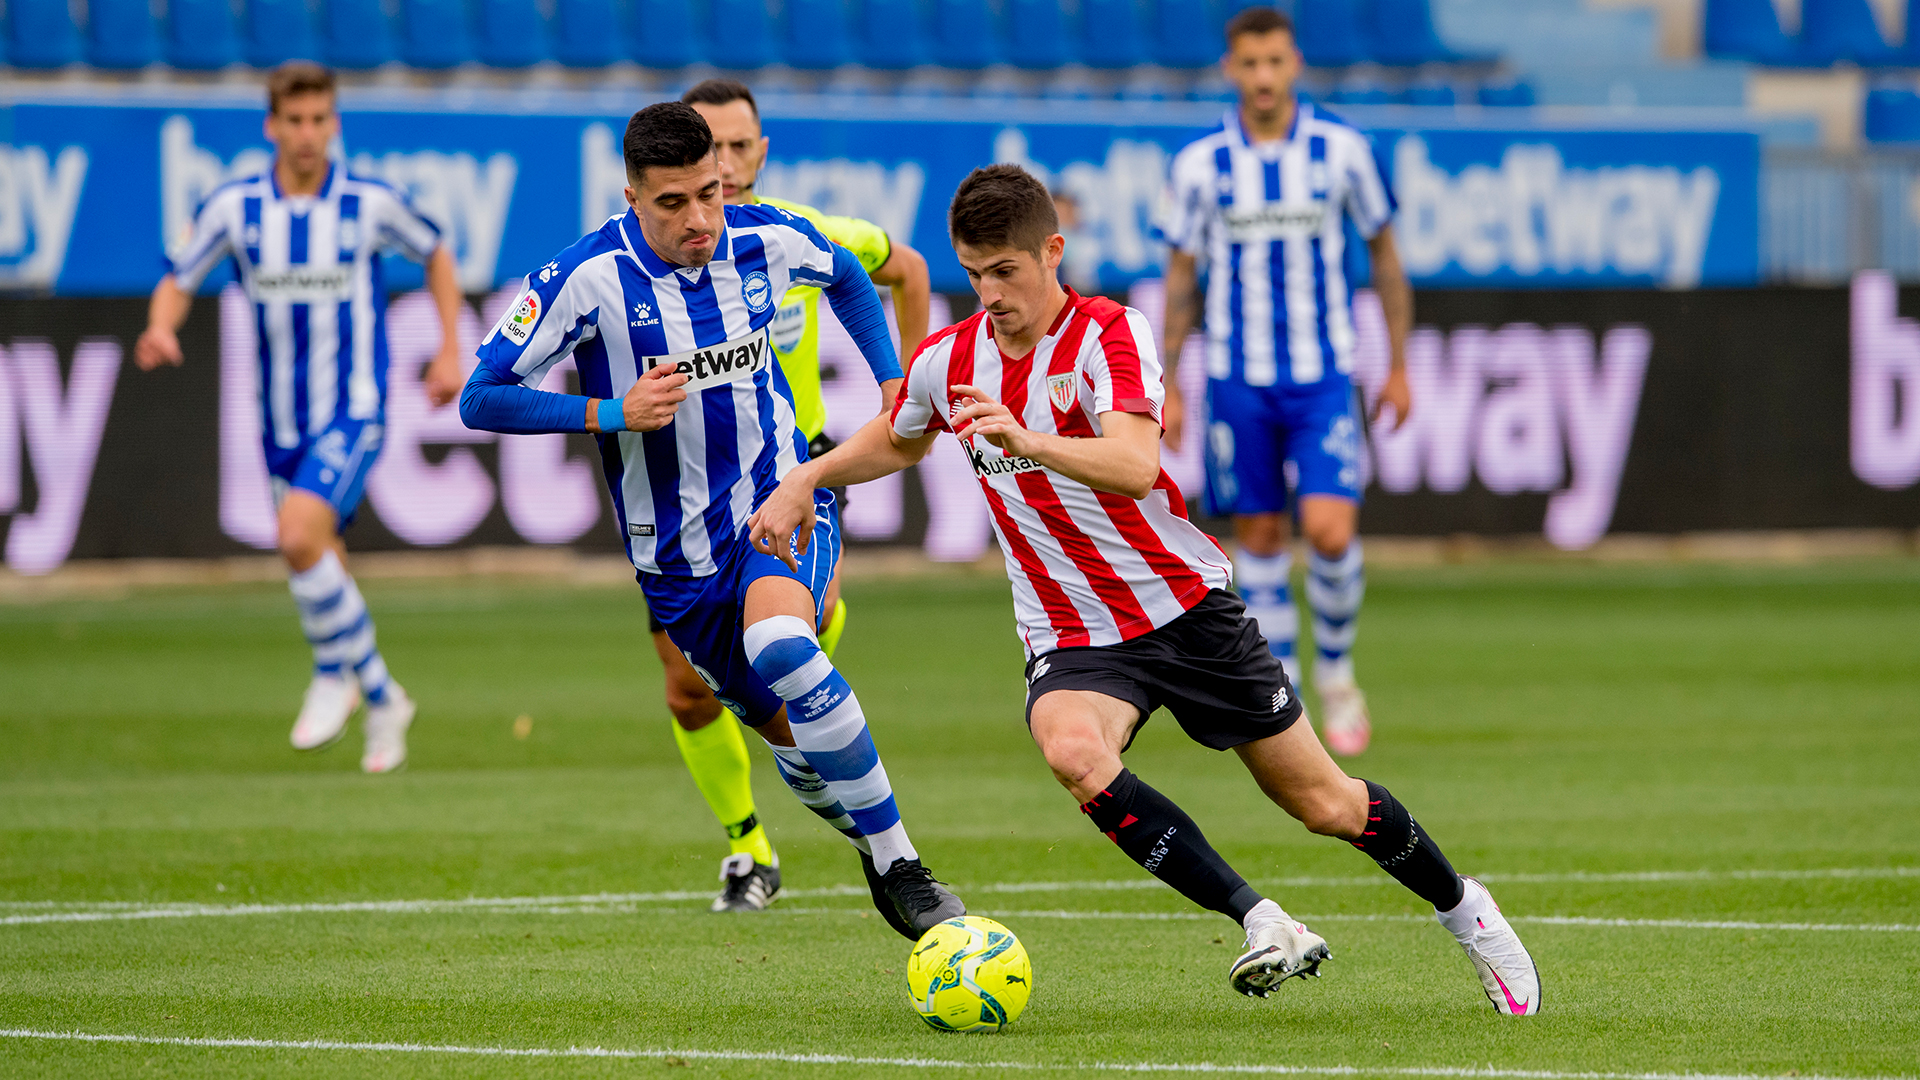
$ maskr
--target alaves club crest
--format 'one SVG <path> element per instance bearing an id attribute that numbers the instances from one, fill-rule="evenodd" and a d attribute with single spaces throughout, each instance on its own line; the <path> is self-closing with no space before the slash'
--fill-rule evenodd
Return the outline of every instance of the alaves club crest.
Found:
<path id="1" fill-rule="evenodd" d="M 1076 376 L 1074 371 L 1048 376 L 1047 381 L 1049 398 L 1055 408 L 1061 411 L 1069 411 L 1077 400 Z"/>

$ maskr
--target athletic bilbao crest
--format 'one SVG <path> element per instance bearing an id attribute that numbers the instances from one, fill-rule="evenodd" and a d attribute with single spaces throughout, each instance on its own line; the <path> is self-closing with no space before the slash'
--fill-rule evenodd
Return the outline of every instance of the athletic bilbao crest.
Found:
<path id="1" fill-rule="evenodd" d="M 1061 374 L 1049 375 L 1047 380 L 1049 397 L 1056 410 L 1069 411 L 1077 400 L 1076 376 L 1073 371 Z"/>

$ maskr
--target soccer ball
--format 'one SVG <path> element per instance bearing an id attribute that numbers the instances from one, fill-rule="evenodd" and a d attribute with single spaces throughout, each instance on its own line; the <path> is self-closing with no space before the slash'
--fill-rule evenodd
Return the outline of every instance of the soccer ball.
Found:
<path id="1" fill-rule="evenodd" d="M 908 989 L 913 1006 L 927 1024 L 942 1031 L 985 1032 L 997 1031 L 1018 1017 L 1031 992 L 1031 966 L 1027 952 L 1012 932 L 994 920 L 966 915 L 939 923 L 917 941 L 907 966 Z"/>

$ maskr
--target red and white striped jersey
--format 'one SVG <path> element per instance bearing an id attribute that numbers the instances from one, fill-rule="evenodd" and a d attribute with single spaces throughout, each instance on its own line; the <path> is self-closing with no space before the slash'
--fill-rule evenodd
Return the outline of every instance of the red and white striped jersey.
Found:
<path id="1" fill-rule="evenodd" d="M 990 507 L 1014 591 L 1019 633 L 1031 657 L 1062 647 L 1115 645 L 1165 625 L 1199 602 L 1210 590 L 1229 585 L 1229 560 L 1217 543 L 1187 520 L 1184 497 L 1163 469 L 1145 500 L 1096 490 L 1029 459 L 1007 456 L 987 440 L 969 437 L 963 443 Z M 926 340 L 912 361 L 892 416 L 893 430 L 903 438 L 918 438 L 932 431 L 951 431 L 951 416 L 959 406 L 952 385 L 972 385 L 994 394 L 1028 429 L 1070 437 L 1099 437 L 1102 414 L 1116 410 L 1159 417 L 1164 395 L 1162 370 L 1147 321 L 1140 312 L 1101 297 L 1082 297 L 1068 289 L 1068 303 L 1045 337 L 1027 357 L 1009 358 L 1001 350 L 983 311 Z"/>

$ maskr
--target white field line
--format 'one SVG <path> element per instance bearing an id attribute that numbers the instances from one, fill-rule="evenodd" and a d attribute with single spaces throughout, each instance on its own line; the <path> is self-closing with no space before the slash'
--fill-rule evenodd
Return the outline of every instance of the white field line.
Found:
<path id="1" fill-rule="evenodd" d="M 87 901 L 0 901 L 0 910 L 58 910 L 62 912 L 161 912 L 157 915 L 131 915 L 127 917 L 175 917 L 178 912 L 193 914 L 272 914 L 307 910 L 392 912 L 610 904 L 628 905 L 710 900 L 713 892 L 686 890 L 553 896 L 345 902 L 327 904 L 219 905 L 185 902 Z M 1565 884 L 1648 883 L 1704 881 L 1759 881 L 1879 879 L 1920 878 L 1920 867 L 1869 867 L 1790 870 L 1717 870 L 1474 874 L 1481 881 L 1494 883 Z M 961 885 L 963 893 L 1007 893 L 1159 890 L 1165 886 L 1152 877 L 1112 880 L 1000 882 Z M 1395 880 L 1381 873 L 1362 876 L 1294 876 L 1251 879 L 1255 885 L 1278 887 L 1343 887 L 1396 885 Z M 782 890 L 783 898 L 867 897 L 865 887 L 842 884 L 822 887 Z M 20 920 L 0 916 L 0 926 Z"/>
<path id="2" fill-rule="evenodd" d="M 1012 1071 L 1100 1071 L 1130 1073 L 1208 1073 L 1258 1075 L 1341 1076 L 1386 1076 L 1472 1080 L 1779 1080 L 1758 1074 L 1570 1071 L 1444 1066 L 1387 1067 L 1257 1064 L 1117 1062 L 1048 1062 L 996 1060 L 969 1061 L 915 1057 L 873 1057 L 820 1053 L 733 1050 L 509 1047 L 383 1042 L 176 1037 L 22 1029 L 0 1029 L 0 1038 L 211 1049 L 236 1049 L 428 1054 L 512 1058 L 578 1058 L 782 1063 L 832 1066 L 863 1065 L 905 1069 L 1007 1070 Z M 1844 1078 L 1809 1073 L 1803 1080 L 1912 1080 L 1906 1077 Z"/>

